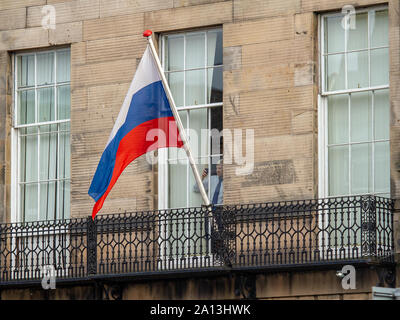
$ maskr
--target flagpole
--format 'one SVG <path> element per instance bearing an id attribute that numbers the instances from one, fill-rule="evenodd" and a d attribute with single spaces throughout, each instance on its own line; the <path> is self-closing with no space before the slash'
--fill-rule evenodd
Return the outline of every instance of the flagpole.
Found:
<path id="1" fill-rule="evenodd" d="M 151 50 L 153 56 L 156 62 L 158 70 L 162 80 L 172 111 L 178 127 L 181 138 L 183 143 L 183 147 L 186 153 L 196 181 L 200 191 L 201 195 L 206 206 L 210 207 L 210 201 L 206 192 L 199 173 L 188 142 L 185 131 L 175 104 L 173 97 L 168 84 L 157 53 L 152 40 L 152 31 L 146 30 L 143 34 L 144 37 L 147 37 Z"/>

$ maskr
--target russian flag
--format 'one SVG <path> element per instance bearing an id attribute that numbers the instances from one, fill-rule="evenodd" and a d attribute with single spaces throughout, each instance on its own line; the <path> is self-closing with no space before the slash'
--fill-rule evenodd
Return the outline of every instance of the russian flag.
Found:
<path id="1" fill-rule="evenodd" d="M 96 202 L 93 208 L 92 215 L 93 220 L 97 212 L 101 209 L 106 198 L 122 172 L 132 161 L 147 152 L 166 147 L 182 147 L 183 143 L 179 136 L 179 132 L 158 71 L 157 66 L 149 46 L 147 46 L 136 72 L 122 106 L 98 165 L 88 193 Z M 148 132 L 153 129 L 158 129 L 164 133 L 163 139 L 147 139 Z"/>

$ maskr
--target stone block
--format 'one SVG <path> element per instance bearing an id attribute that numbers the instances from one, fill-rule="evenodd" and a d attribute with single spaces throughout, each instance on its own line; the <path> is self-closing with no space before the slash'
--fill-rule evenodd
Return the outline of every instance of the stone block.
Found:
<path id="1" fill-rule="evenodd" d="M 173 8 L 173 0 L 154 0 L 150 1 L 146 0 L 100 0 L 100 17 L 117 16 L 136 13 L 142 12 L 162 10 L 162 9 Z"/>
<path id="2" fill-rule="evenodd" d="M 136 35 L 113 38 L 109 38 L 97 40 L 89 41 L 87 42 L 86 51 L 86 63 L 107 61 L 108 60 L 119 60 L 131 58 L 140 58 L 145 50 L 147 42 L 140 33 Z"/>
<path id="3" fill-rule="evenodd" d="M 111 17 L 89 20 L 84 22 L 84 40 L 92 40 L 109 38 L 113 38 L 125 36 L 136 35 L 141 35 L 143 31 L 143 14 L 139 13 L 140 14 L 134 14 L 115 17 Z"/>
<path id="4" fill-rule="evenodd" d="M 228 22 L 232 22 L 232 4 L 231 0 L 226 2 L 221 2 L 201 5 L 184 7 L 148 12 L 145 13 L 144 20 L 144 25 L 145 29 L 150 29 L 156 32 L 163 32 L 188 28 L 193 28 L 223 24 Z"/>
<path id="5" fill-rule="evenodd" d="M 0 1 L 0 10 L 14 9 L 17 8 L 23 8 L 31 6 L 45 5 L 46 4 L 46 0 L 4 0 Z M 47 1 L 48 2 L 51 0 Z"/>
<path id="6" fill-rule="evenodd" d="M 73 1 L 63 2 L 52 4 L 54 7 L 56 15 L 55 20 L 57 24 L 62 24 L 66 23 L 86 20 L 91 19 L 99 18 L 100 14 L 99 4 L 99 0 L 75 0 Z M 48 14 L 42 12 L 43 6 L 33 6 L 27 8 L 27 27 L 34 27 L 41 26 L 43 18 Z"/>
<path id="7" fill-rule="evenodd" d="M 71 71 L 71 78 L 74 86 L 78 86 L 85 87 L 105 84 L 116 83 L 130 82 L 133 78 L 136 68 L 136 59 L 126 59 L 122 60 L 116 60 L 104 62 L 88 64 L 76 66 Z"/>
<path id="8" fill-rule="evenodd" d="M 0 8 L 0 30 L 9 30 L 16 29 L 25 28 L 26 24 L 26 8 L 22 7 L 20 8 L 5 10 L 1 10 Z"/>
<path id="9" fill-rule="evenodd" d="M 267 1 L 263 0 L 255 0 L 251 1 L 245 0 L 234 0 L 234 21 L 257 19 L 274 16 L 293 15 L 295 13 L 300 11 L 301 1 L 299 0 L 288 0 L 284 1 L 276 0 L 271 0 Z"/>
<path id="10" fill-rule="evenodd" d="M 32 28 L 3 31 L 0 32 L 0 50 L 16 50 L 37 48 L 49 46 L 48 32 L 49 31 L 41 27 L 36 28 Z"/>
<path id="11" fill-rule="evenodd" d="M 224 24 L 224 47 L 236 46 L 255 43 L 279 41 L 280 40 L 294 39 L 294 21 L 293 16 L 282 16 L 253 21 L 246 21 L 238 23 L 228 23 Z"/>
<path id="12" fill-rule="evenodd" d="M 61 24 L 57 24 L 55 29 L 49 29 L 49 41 L 51 45 L 56 45 L 69 44 L 82 41 L 82 32 L 83 34 L 82 22 L 73 22 L 71 23 Z"/>

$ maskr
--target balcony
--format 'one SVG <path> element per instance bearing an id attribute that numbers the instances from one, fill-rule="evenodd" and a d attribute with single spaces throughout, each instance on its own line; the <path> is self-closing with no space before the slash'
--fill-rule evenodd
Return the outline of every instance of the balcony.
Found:
<path id="1" fill-rule="evenodd" d="M 76 219 L 7 224 L 0 224 L 0 286 L 34 285 L 41 283 L 43 266 L 51 266 L 55 273 L 57 282 L 82 282 L 100 279 L 142 279 L 156 277 L 173 277 L 211 272 L 227 272 L 258 271 L 317 268 L 348 264 L 394 264 L 393 253 L 393 200 L 369 195 L 362 196 L 279 202 L 245 205 L 224 205 L 210 209 L 206 207 L 100 215 L 93 222 L 90 217 Z"/>

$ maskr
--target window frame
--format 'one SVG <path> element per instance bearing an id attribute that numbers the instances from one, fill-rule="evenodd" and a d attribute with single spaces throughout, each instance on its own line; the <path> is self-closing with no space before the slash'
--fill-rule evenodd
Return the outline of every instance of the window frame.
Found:
<path id="1" fill-rule="evenodd" d="M 202 109 L 207 109 L 207 122 L 208 128 L 211 128 L 211 112 L 212 108 L 223 108 L 223 101 L 215 103 L 192 105 L 186 105 L 185 102 L 186 86 L 185 75 L 187 71 L 198 70 L 207 70 L 213 68 L 221 68 L 223 73 L 223 64 L 215 66 L 209 66 L 207 63 L 207 32 L 212 31 L 221 31 L 223 35 L 223 30 L 222 26 L 215 26 L 217 27 L 199 28 L 198 29 L 172 32 L 167 32 L 160 34 L 158 41 L 161 64 L 167 78 L 169 73 L 178 72 L 183 72 L 184 77 L 183 82 L 184 86 L 183 90 L 184 104 L 183 106 L 177 106 L 177 112 L 183 111 L 190 112 L 191 110 Z M 186 36 L 184 36 L 184 52 L 183 57 L 184 61 L 183 70 L 165 71 L 166 55 L 166 42 L 165 37 L 173 35 L 180 35 L 195 34 L 198 33 L 206 33 L 205 44 L 205 62 L 204 67 L 186 69 Z M 169 174 L 168 165 L 170 160 L 168 156 L 168 148 L 163 148 L 158 150 L 158 208 L 162 210 L 171 209 L 180 209 L 189 207 L 190 198 L 189 197 L 190 192 L 187 190 L 186 197 L 186 206 L 180 207 L 171 207 L 169 204 L 169 196 L 170 192 L 169 187 Z M 221 158 L 224 154 L 211 154 L 211 136 L 209 135 L 209 142 L 207 148 L 207 156 L 199 156 L 194 160 L 208 158 L 207 163 L 210 169 L 211 167 L 211 158 Z M 186 164 L 186 178 L 187 188 L 190 188 L 190 176 L 191 168 L 188 162 Z M 205 97 L 207 102 L 207 80 L 208 82 L 207 72 L 206 71 L 205 82 Z M 210 197 L 211 190 L 210 189 L 211 179 L 208 179 L 208 196 Z M 185 159 L 179 158 L 171 160 L 180 163 Z M 187 124 L 186 126 L 190 128 L 190 117 L 187 115 Z M 190 139 L 189 134 L 187 134 L 188 139 Z"/>
<path id="2" fill-rule="evenodd" d="M 69 81 L 57 81 L 57 52 L 69 52 L 71 55 L 71 50 L 69 46 L 60 46 L 62 47 L 31 50 L 27 50 L 13 53 L 12 58 L 12 74 L 13 78 L 12 85 L 12 104 L 11 139 L 11 222 L 25 222 L 25 218 L 21 212 L 20 201 L 21 197 L 20 192 L 20 187 L 21 183 L 20 178 L 20 135 L 19 130 L 25 128 L 38 128 L 38 133 L 34 134 L 39 137 L 41 135 L 40 131 L 40 127 L 46 125 L 57 125 L 57 131 L 49 131 L 57 134 L 57 164 L 56 162 L 57 173 L 59 173 L 60 165 L 60 133 L 66 132 L 70 135 L 71 126 L 67 131 L 60 128 L 60 124 L 71 123 L 71 113 L 68 119 L 57 119 L 58 105 L 58 88 L 65 86 L 69 86 L 71 95 L 71 62 L 70 65 L 70 74 Z M 18 91 L 34 90 L 35 108 L 35 122 L 27 124 L 18 124 Z M 54 80 L 53 84 L 37 85 L 37 54 L 50 53 L 54 53 Z M 38 90 L 43 88 L 54 88 L 54 120 L 38 122 Z M 29 55 L 34 55 L 34 85 L 23 88 L 18 88 L 18 77 L 17 58 Z M 60 181 L 71 183 L 71 171 L 69 177 L 50 179 L 40 179 L 40 167 L 38 169 L 38 178 L 34 181 L 24 183 L 33 183 L 38 185 L 38 200 L 37 207 L 38 209 L 36 221 L 40 221 L 40 186 L 41 182 L 53 182 L 58 185 Z M 55 219 L 67 219 L 71 216 L 69 213 L 61 218 L 59 216 L 60 203 L 57 202 L 60 198 L 60 188 L 57 188 L 57 192 L 56 197 L 57 203 Z M 40 153 L 40 138 L 37 144 L 38 156 Z M 70 137 L 69 142 L 68 148 L 72 147 Z M 38 166 L 41 165 L 39 160 Z M 71 110 L 71 102 L 70 104 L 70 112 Z M 53 219 L 46 221 L 53 221 Z"/>
<path id="3" fill-rule="evenodd" d="M 333 54 L 345 54 L 345 86 L 347 89 L 335 90 L 330 91 L 326 89 L 326 73 L 325 56 L 330 54 L 325 52 L 325 29 L 324 18 L 329 17 L 343 17 L 343 13 L 339 12 L 320 14 L 318 18 L 318 30 L 319 68 L 318 113 L 318 197 L 322 198 L 332 198 L 344 196 L 358 196 L 368 194 L 381 195 L 387 192 L 375 192 L 375 149 L 375 142 L 390 142 L 390 138 L 381 140 L 375 139 L 374 124 L 372 119 L 372 137 L 370 141 L 354 142 L 347 142 L 342 144 L 349 146 L 349 167 L 348 171 L 349 177 L 349 193 L 341 195 L 329 195 L 329 189 L 328 136 L 328 97 L 336 95 L 348 95 L 348 112 L 351 113 L 351 102 L 350 97 L 352 93 L 367 92 L 371 93 L 371 101 L 372 115 L 374 118 L 374 97 L 376 91 L 385 90 L 390 90 L 390 79 L 387 85 L 371 86 L 371 49 L 387 48 L 390 49 L 390 42 L 387 46 L 375 47 L 371 47 L 370 38 L 371 40 L 370 27 L 370 11 L 387 10 L 389 19 L 389 9 L 387 5 L 379 5 L 356 9 L 355 14 L 368 12 L 367 30 L 368 29 L 367 49 L 347 50 L 347 32 L 344 30 L 345 42 L 345 47 L 343 52 L 336 52 Z M 351 193 L 351 176 L 352 172 L 351 167 L 351 146 L 361 143 L 369 143 L 372 145 L 371 158 L 371 164 L 373 192 L 359 194 Z M 347 78 L 348 74 L 347 61 L 347 53 L 352 52 L 360 52 L 362 51 L 368 51 L 368 86 L 361 88 L 356 88 L 348 89 Z M 351 129 L 351 122 L 349 122 L 349 132 Z M 390 60 L 388 62 L 390 68 Z M 346 26 L 348 22 L 346 19 Z"/>

